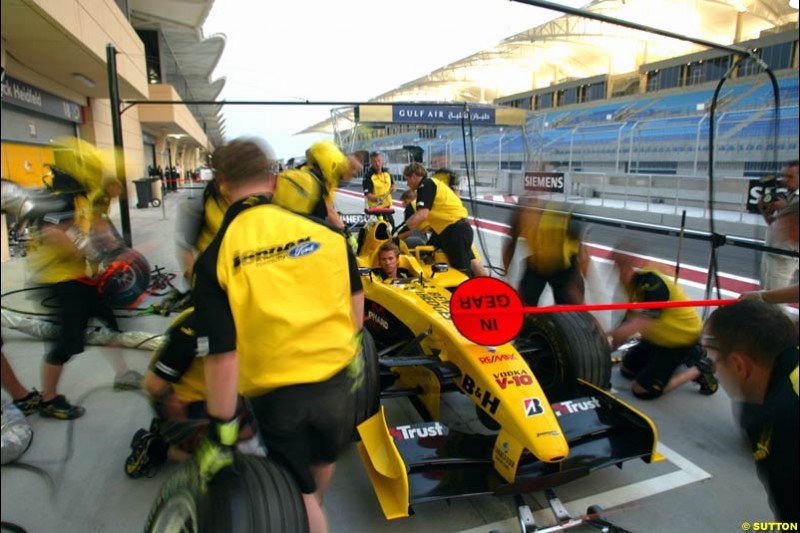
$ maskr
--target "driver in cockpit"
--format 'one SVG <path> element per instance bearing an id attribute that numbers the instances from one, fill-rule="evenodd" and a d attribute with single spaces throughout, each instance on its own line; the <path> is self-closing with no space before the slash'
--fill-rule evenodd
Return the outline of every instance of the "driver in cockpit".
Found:
<path id="1" fill-rule="evenodd" d="M 383 281 L 414 277 L 409 270 L 399 267 L 400 248 L 392 242 L 388 241 L 381 245 L 378 251 L 378 260 L 380 267 L 373 270 L 373 273 L 381 277 Z"/>

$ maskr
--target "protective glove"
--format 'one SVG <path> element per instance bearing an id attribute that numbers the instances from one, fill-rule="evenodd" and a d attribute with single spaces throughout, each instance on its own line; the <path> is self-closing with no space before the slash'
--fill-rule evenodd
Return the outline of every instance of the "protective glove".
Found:
<path id="1" fill-rule="evenodd" d="M 239 418 L 235 416 L 230 421 L 222 421 L 211 417 L 208 436 L 202 440 L 197 450 L 197 462 L 201 477 L 207 483 L 221 470 L 233 464 L 233 447 L 238 440 Z"/>
<path id="2" fill-rule="evenodd" d="M 358 242 L 355 236 L 351 234 L 347 236 L 347 241 L 350 246 L 351 247 L 354 254 L 357 254 L 358 250 Z"/>
<path id="3" fill-rule="evenodd" d="M 364 380 L 364 361 L 361 356 L 362 346 L 362 341 L 363 333 L 359 332 L 353 339 L 353 343 L 356 355 L 347 367 L 347 374 L 351 381 L 351 393 L 355 393 L 361 386 Z"/>

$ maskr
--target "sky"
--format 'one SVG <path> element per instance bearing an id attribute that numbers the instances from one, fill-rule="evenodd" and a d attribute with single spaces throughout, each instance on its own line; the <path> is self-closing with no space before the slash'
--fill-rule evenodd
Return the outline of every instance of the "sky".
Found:
<path id="1" fill-rule="evenodd" d="M 560 13 L 505 0 L 341 0 L 334 2 L 315 0 L 216 0 L 203 27 L 205 37 L 220 33 L 225 35 L 226 46 L 211 79 L 226 77 L 226 84 L 219 99 L 249 100 L 366 101 L 409 81 L 498 43 L 504 38 L 558 17 Z M 270 143 L 280 159 L 302 155 L 310 144 L 324 136 L 313 134 L 296 135 L 300 131 L 330 117 L 330 108 L 317 106 L 224 106 L 227 140 L 242 136 L 258 136 Z M 580 7 L 588 0 L 560 0 L 561 4 Z"/>

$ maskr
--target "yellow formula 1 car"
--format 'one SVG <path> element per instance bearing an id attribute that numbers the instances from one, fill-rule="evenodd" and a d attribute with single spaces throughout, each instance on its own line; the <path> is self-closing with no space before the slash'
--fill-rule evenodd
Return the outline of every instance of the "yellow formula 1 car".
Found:
<path id="1" fill-rule="evenodd" d="M 384 282 L 378 274 L 377 249 L 390 238 L 388 223 L 372 216 L 346 215 L 344 220 L 361 229 L 358 260 L 365 292 L 365 326 L 375 341 L 379 371 L 367 372 L 368 379 L 380 378 L 380 398 L 408 397 L 426 422 L 389 427 L 382 409 L 358 426 L 360 452 L 384 514 L 389 520 L 407 516 L 412 505 L 443 499 L 481 494 L 512 494 L 549 489 L 589 474 L 596 469 L 638 458 L 650 463 L 662 459 L 656 451 L 657 431 L 650 419 L 607 392 L 610 387 L 611 359 L 603 331 L 587 312 L 527 316 L 522 332 L 514 342 L 494 347 L 474 344 L 459 334 L 450 318 L 450 294 L 466 277 L 448 266 L 444 255 L 430 247 L 403 248 L 399 264 L 411 277 Z M 473 400 L 480 421 L 493 433 L 472 434 L 450 428 L 440 418 L 442 393 L 459 391 Z M 563 527 L 564 516 L 556 514 Z"/>

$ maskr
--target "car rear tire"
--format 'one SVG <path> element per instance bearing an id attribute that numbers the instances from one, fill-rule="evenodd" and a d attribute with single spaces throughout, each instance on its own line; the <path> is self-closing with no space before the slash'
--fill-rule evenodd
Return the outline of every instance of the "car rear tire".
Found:
<path id="1" fill-rule="evenodd" d="M 303 532 L 308 530 L 307 517 L 301 493 L 296 483 L 287 470 L 266 458 L 246 455 L 236 453 L 234 468 L 223 469 L 204 489 L 195 461 L 188 461 L 165 483 L 150 512 L 144 530 L 149 533 L 210 533 L 219 531 L 242 533 L 298 531 Z"/>
<path id="2" fill-rule="evenodd" d="M 551 403 L 574 397 L 578 377 L 603 389 L 610 389 L 611 360 L 610 351 L 604 332 L 592 315 L 588 313 L 554 313 L 527 315 L 520 334 L 515 341 L 516 347 L 530 367 Z"/>

